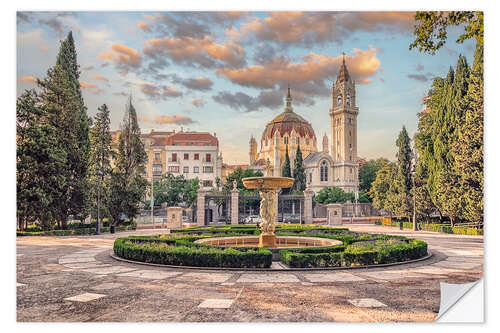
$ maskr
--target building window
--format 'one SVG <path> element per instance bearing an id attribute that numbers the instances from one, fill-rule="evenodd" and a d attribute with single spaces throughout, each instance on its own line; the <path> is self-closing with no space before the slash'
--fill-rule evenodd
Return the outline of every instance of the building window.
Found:
<path id="1" fill-rule="evenodd" d="M 177 162 L 177 154 L 176 153 L 172 153 L 172 162 Z"/>
<path id="2" fill-rule="evenodd" d="M 153 164 L 152 168 L 153 176 L 161 176 L 162 172 L 162 165 L 160 164 Z"/>
<path id="3" fill-rule="evenodd" d="M 300 138 L 296 138 L 296 144 L 299 145 L 300 143 Z"/>
<path id="4" fill-rule="evenodd" d="M 211 162 L 211 154 L 206 154 L 205 161 L 207 162 Z"/>
<path id="5" fill-rule="evenodd" d="M 213 173 L 213 167 L 209 166 L 205 166 L 204 168 L 203 166 L 203 172 L 206 173 Z"/>
<path id="6" fill-rule="evenodd" d="M 287 145 L 288 143 L 288 137 L 284 137 L 284 144 Z"/>
<path id="7" fill-rule="evenodd" d="M 169 166 L 169 172 L 172 173 L 179 173 L 179 166 Z"/>
<path id="8" fill-rule="evenodd" d="M 155 152 L 154 155 L 154 159 L 156 160 L 160 160 L 160 152 Z"/>
<path id="9" fill-rule="evenodd" d="M 312 183 L 312 173 L 309 173 L 309 183 Z"/>
<path id="10" fill-rule="evenodd" d="M 189 173 L 189 167 L 185 166 L 184 168 L 183 166 L 183 173 Z"/>
<path id="11" fill-rule="evenodd" d="M 199 173 L 199 168 L 200 167 L 197 166 L 193 167 L 193 173 Z"/>
<path id="12" fill-rule="evenodd" d="M 353 173 L 353 169 L 351 167 L 350 169 L 350 173 L 352 174 Z"/>
<path id="13" fill-rule="evenodd" d="M 350 95 L 348 94 L 346 98 L 346 102 L 347 106 L 350 106 Z"/>
<path id="14" fill-rule="evenodd" d="M 186 153 L 184 155 L 184 160 L 189 160 L 189 155 L 190 154 Z"/>
<path id="15" fill-rule="evenodd" d="M 310 140 L 308 139 L 306 139 L 306 145 L 309 145 L 310 144 Z"/>
<path id="16" fill-rule="evenodd" d="M 210 180 L 204 180 L 203 183 L 203 187 L 211 187 L 213 186 L 213 182 Z"/>
<path id="17" fill-rule="evenodd" d="M 328 166 L 325 160 L 321 163 L 320 170 L 320 181 L 328 181 Z"/>
<path id="18" fill-rule="evenodd" d="M 197 153 L 195 154 L 194 155 L 194 160 L 199 160 L 199 154 Z"/>

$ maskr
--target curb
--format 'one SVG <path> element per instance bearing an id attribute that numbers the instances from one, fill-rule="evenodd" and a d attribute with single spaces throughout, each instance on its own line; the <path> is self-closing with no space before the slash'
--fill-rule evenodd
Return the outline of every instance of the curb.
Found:
<path id="1" fill-rule="evenodd" d="M 158 267 L 162 267 L 179 269 L 194 270 L 226 271 L 250 271 L 271 272 L 316 271 L 350 270 L 357 269 L 373 269 L 383 267 L 388 267 L 413 263 L 426 260 L 432 257 L 433 255 L 429 250 L 427 255 L 421 258 L 402 262 L 361 266 L 343 267 L 333 267 L 311 268 L 285 268 L 281 269 L 271 268 L 242 268 L 208 267 L 186 266 L 180 266 L 149 263 L 131 260 L 122 258 L 115 255 L 113 249 L 108 255 L 115 260 L 135 264 Z"/>

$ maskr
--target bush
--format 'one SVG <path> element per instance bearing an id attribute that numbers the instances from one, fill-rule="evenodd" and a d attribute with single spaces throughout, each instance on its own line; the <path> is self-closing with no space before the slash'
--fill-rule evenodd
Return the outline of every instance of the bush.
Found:
<path id="1" fill-rule="evenodd" d="M 35 232 L 27 231 L 17 231 L 16 234 L 18 236 L 60 236 L 83 235 L 93 235 L 96 231 L 95 227 L 93 228 L 80 228 L 61 230 L 55 230 Z M 124 231 L 135 230 L 135 225 L 129 226 L 119 226 L 115 228 L 115 231 Z M 110 227 L 103 227 L 100 231 L 104 233 L 109 232 Z"/>
<path id="2" fill-rule="evenodd" d="M 151 263 L 181 266 L 214 267 L 257 268 L 269 268 L 272 262 L 272 255 L 271 251 L 265 248 L 252 248 L 248 247 L 243 249 L 235 248 L 226 248 L 222 249 L 203 244 L 190 243 L 186 238 L 159 239 L 149 239 L 143 238 L 141 243 L 140 238 L 117 238 L 114 243 L 114 251 L 117 256 L 127 259 Z"/>

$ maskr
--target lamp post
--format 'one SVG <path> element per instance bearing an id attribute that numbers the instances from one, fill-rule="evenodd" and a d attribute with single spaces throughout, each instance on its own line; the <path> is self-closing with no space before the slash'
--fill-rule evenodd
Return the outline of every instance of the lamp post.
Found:
<path id="1" fill-rule="evenodd" d="M 151 217 L 153 229 L 155 229 L 154 212 L 154 176 L 152 171 L 151 184 L 151 202 L 150 206 L 151 210 Z"/>
<path id="2" fill-rule="evenodd" d="M 96 230 L 96 234 L 99 235 L 101 231 L 100 224 L 100 194 L 101 190 L 103 173 L 102 170 L 98 170 L 97 173 L 97 174 L 99 178 L 98 190 L 97 205 L 97 217 Z"/>
<path id="3" fill-rule="evenodd" d="M 415 148 L 414 140 L 412 140 L 411 149 L 411 169 L 410 169 L 412 181 L 413 201 L 413 231 L 417 231 L 418 230 L 416 217 L 416 195 L 415 180 L 416 174 L 417 152 Z"/>

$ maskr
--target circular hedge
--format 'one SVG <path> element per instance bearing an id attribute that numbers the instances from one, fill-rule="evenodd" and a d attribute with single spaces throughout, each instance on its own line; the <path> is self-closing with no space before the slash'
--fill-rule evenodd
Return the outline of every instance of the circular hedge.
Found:
<path id="1" fill-rule="evenodd" d="M 175 229 L 171 231 L 173 235 L 133 236 L 116 239 L 114 243 L 114 253 L 121 258 L 149 263 L 183 266 L 238 268 L 270 268 L 272 261 L 272 253 L 268 248 L 248 247 L 225 247 L 198 243 L 194 241 L 204 238 L 256 235 L 261 234 L 255 225 L 226 225 L 222 226 L 198 227 L 182 229 Z M 425 242 L 400 236 L 360 233 L 352 232 L 345 228 L 335 228 L 319 226 L 291 225 L 277 225 L 275 232 L 278 236 L 302 236 L 334 239 L 342 241 L 343 245 L 323 247 L 284 249 L 280 250 L 280 261 L 292 268 L 347 267 L 396 263 L 421 258 L 427 255 L 427 246 Z"/>

